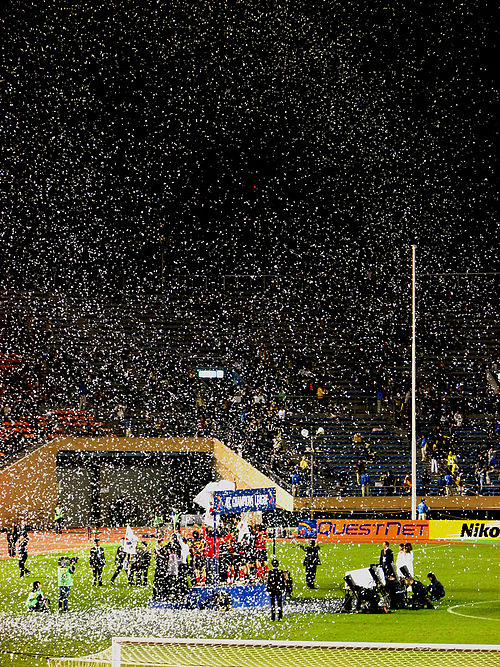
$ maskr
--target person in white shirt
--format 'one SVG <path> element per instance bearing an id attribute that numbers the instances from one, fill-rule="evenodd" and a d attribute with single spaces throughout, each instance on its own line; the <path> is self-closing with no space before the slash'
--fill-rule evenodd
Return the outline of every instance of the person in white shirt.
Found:
<path id="1" fill-rule="evenodd" d="M 396 565 L 397 573 L 399 578 L 405 578 L 401 570 L 404 565 L 408 570 L 412 577 L 414 576 L 413 556 L 412 545 L 409 543 L 401 543 L 399 546 L 399 551 L 396 560 Z"/>

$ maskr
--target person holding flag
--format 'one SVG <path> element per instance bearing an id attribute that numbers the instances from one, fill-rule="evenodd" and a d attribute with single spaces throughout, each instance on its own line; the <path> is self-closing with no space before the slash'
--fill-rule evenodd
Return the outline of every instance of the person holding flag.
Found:
<path id="1" fill-rule="evenodd" d="M 164 523 L 163 513 L 158 505 L 154 510 L 153 524 L 155 531 L 155 535 L 157 540 L 163 539 L 163 535 Z"/>
<path id="2" fill-rule="evenodd" d="M 127 563 L 126 569 L 128 573 L 128 581 L 130 585 L 131 579 L 131 575 L 133 578 L 133 565 L 134 561 L 137 551 L 138 538 L 133 531 L 129 525 L 126 526 L 126 531 L 124 540 L 123 549 L 126 555 Z"/>

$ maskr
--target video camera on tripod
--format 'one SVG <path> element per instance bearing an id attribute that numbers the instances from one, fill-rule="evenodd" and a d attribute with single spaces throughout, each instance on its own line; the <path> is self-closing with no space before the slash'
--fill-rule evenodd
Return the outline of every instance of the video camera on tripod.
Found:
<path id="1" fill-rule="evenodd" d="M 405 588 L 400 584 L 393 567 L 393 575 L 386 576 L 383 568 L 377 564 L 373 564 L 368 567 L 347 572 L 344 578 L 346 585 L 346 595 L 344 601 L 344 611 L 352 611 L 368 613 L 387 613 L 388 609 L 402 608 L 406 607 Z"/>
<path id="2" fill-rule="evenodd" d="M 78 557 L 60 556 L 58 560 L 58 566 L 60 567 L 64 567 L 66 568 L 74 565 L 78 562 L 79 558 Z"/>

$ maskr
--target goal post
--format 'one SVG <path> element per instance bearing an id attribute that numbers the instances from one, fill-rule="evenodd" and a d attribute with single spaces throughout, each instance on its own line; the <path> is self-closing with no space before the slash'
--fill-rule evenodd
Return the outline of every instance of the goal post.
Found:
<path id="1" fill-rule="evenodd" d="M 258 667 L 269 663 L 276 667 L 346 667 L 352 665 L 352 661 L 361 660 L 365 667 L 397 667 L 401 662 L 412 667 L 440 667 L 447 665 L 470 667 L 491 667 L 500 665 L 500 645 L 402 643 L 286 641 L 240 640 L 222 639 L 194 639 L 135 637 L 114 637 L 111 650 L 111 667 L 122 667 L 164 665 L 171 667 Z"/>

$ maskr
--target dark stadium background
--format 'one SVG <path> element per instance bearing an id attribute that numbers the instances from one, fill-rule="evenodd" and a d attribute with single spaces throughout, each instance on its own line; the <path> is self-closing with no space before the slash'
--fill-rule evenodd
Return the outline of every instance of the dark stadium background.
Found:
<path id="1" fill-rule="evenodd" d="M 478 0 L 452 1 L 288 2 L 237 0 L 202 2 L 90 2 L 17 0 L 5 3 L 1 12 L 0 44 L 2 69 L 0 281 L 6 288 L 124 289 L 159 290 L 162 274 L 304 274 L 363 278 L 376 268 L 380 277 L 409 271 L 410 243 L 418 243 L 420 271 L 492 271 L 496 266 L 496 142 L 495 11 L 490 4 Z"/>

